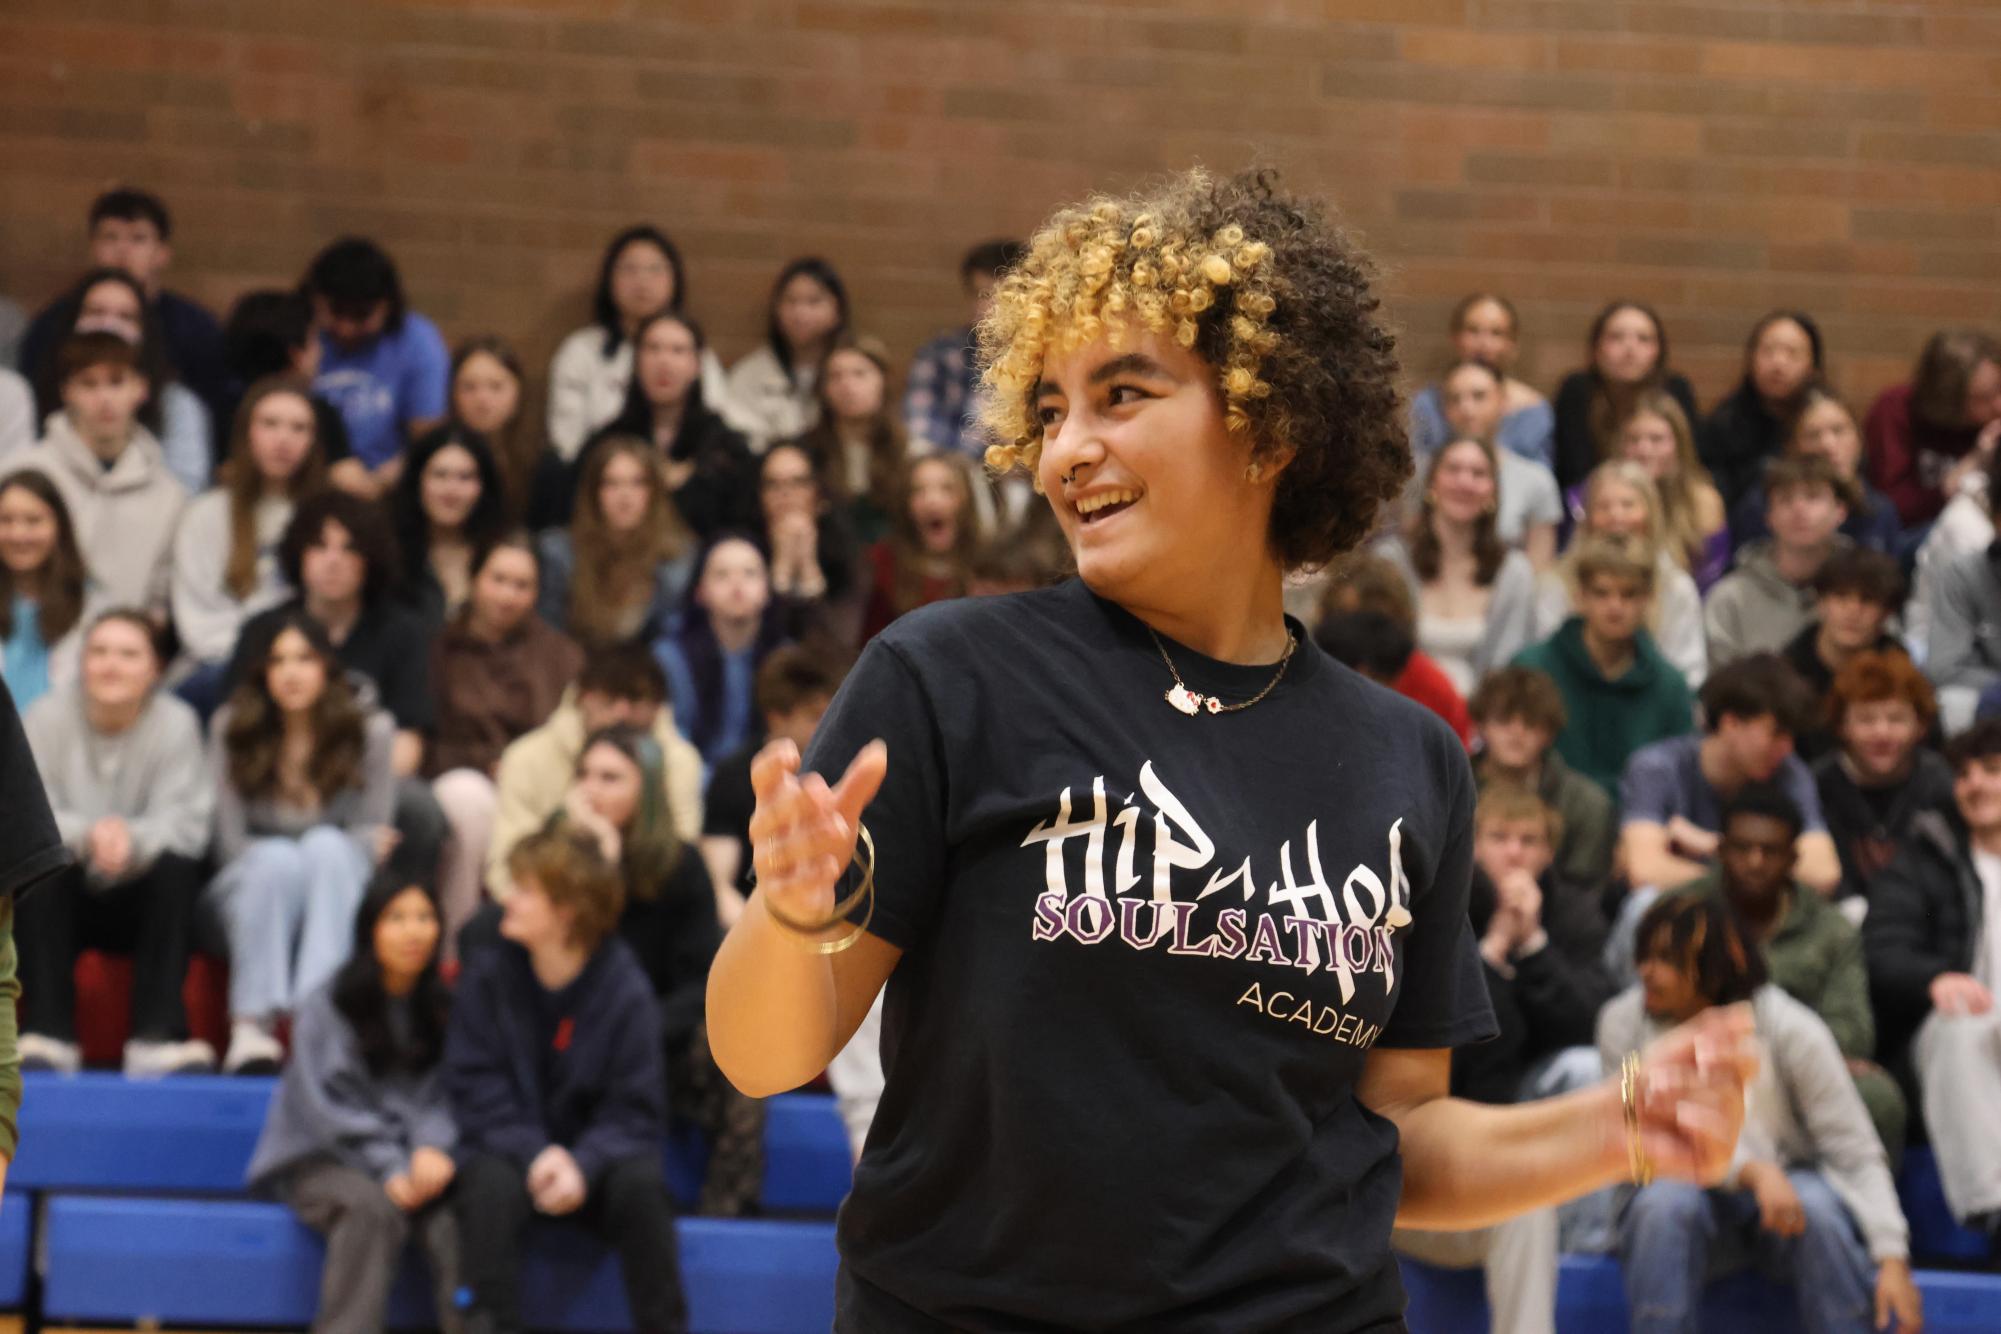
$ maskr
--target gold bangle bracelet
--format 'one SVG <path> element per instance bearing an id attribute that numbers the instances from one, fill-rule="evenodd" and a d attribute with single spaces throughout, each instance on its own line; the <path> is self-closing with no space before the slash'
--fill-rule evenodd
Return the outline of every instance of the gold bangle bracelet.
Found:
<path id="1" fill-rule="evenodd" d="M 872 920 L 874 908 L 876 849 L 868 829 L 863 825 L 858 829 L 859 839 L 855 861 L 860 864 L 860 854 L 864 849 L 867 855 L 860 886 L 847 897 L 837 902 L 827 917 L 816 923 L 789 917 L 765 897 L 763 905 L 765 913 L 788 934 L 802 938 L 800 945 L 812 953 L 830 955 L 845 951 L 858 942 Z M 811 939 L 843 923 L 865 898 L 868 904 L 861 921 L 843 935 L 833 940 Z"/>
<path id="2" fill-rule="evenodd" d="M 1621 1076 L 1621 1101 L 1626 1132 L 1630 1174 L 1633 1184 L 1644 1187 L 1654 1179 L 1654 1166 L 1645 1149 L 1640 1123 L 1639 1094 L 1641 1059 L 1637 1052 L 1628 1052 L 1622 1061 Z"/>

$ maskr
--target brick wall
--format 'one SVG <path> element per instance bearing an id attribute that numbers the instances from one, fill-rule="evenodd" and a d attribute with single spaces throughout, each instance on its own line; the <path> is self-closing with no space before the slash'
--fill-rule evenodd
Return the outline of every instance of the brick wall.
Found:
<path id="1" fill-rule="evenodd" d="M 174 283 L 221 306 L 245 286 L 294 280 L 317 244 L 347 230 L 374 234 L 400 259 L 415 300 L 454 336 L 494 329 L 516 337 L 535 365 L 582 315 L 601 243 L 617 227 L 642 217 L 665 225 L 687 252 L 693 306 L 731 357 L 753 341 L 769 276 L 787 256 L 820 251 L 847 274 L 862 324 L 905 351 L 960 310 L 953 265 L 967 242 L 1029 228 L 1053 203 L 1195 160 L 1230 168 L 1260 154 L 1337 200 L 1385 262 L 1412 365 L 1435 361 L 1451 299 L 1477 284 L 1514 293 L 1527 317 L 1527 374 L 1547 385 L 1578 359 L 1584 321 L 1605 297 L 1630 293 L 1660 304 L 1680 363 L 1709 400 L 1732 382 L 1747 325 L 1770 306 L 1800 304 L 1823 319 L 1840 383 L 1860 396 L 1899 376 L 1927 331 L 1945 322 L 2001 323 L 2001 4 L 1988 0 L 409 0 L 8 0 L 0 9 L 0 289 L 37 304 L 76 270 L 86 202 L 104 185 L 125 180 L 162 190 L 180 218 Z"/>

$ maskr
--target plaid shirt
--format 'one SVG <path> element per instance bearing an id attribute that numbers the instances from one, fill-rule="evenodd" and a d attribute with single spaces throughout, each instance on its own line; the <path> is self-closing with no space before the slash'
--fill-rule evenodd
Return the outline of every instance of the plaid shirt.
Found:
<path id="1" fill-rule="evenodd" d="M 935 337 L 918 350 L 910 368 L 903 401 L 903 419 L 912 445 L 962 453 L 979 461 L 986 445 L 984 435 L 974 420 L 977 391 L 977 372 L 973 355 L 971 326 L 964 326 Z"/>

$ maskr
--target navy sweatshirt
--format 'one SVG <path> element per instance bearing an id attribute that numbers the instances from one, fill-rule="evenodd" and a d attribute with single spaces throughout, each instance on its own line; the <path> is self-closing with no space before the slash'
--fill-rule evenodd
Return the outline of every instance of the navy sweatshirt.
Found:
<path id="1" fill-rule="evenodd" d="M 460 1133 L 459 1157 L 488 1152 L 526 1167 L 550 1143 L 567 1147 L 593 1190 L 611 1165 L 643 1153 L 658 1163 L 667 1129 L 666 1090 L 659 1013 L 649 980 L 622 939 L 612 938 L 599 948 L 576 979 L 558 991 L 547 991 L 534 976 L 525 949 L 505 940 L 473 957 L 456 993 L 445 1055 L 445 1082 Z"/>

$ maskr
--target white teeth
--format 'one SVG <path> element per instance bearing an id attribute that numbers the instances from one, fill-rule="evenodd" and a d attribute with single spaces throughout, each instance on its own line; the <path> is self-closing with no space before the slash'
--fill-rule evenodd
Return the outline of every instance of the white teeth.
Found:
<path id="1" fill-rule="evenodd" d="M 1075 507 L 1079 515 L 1087 515 L 1116 504 L 1132 502 L 1136 502 L 1139 497 L 1137 492 L 1126 489 L 1093 494 L 1078 501 Z"/>

